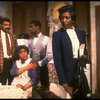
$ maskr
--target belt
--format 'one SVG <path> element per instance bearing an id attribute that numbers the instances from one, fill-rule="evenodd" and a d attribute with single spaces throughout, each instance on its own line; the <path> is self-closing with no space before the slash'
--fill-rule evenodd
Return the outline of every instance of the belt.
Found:
<path id="1" fill-rule="evenodd" d="M 74 60 L 78 60 L 78 58 L 73 58 Z"/>
<path id="2" fill-rule="evenodd" d="M 4 58 L 4 60 L 8 60 L 6 61 L 12 60 L 12 58 Z"/>

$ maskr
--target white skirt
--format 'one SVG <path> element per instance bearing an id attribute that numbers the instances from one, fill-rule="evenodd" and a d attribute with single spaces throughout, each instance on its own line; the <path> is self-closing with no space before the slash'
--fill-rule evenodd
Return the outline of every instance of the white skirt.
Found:
<path id="1" fill-rule="evenodd" d="M 58 96 L 64 99 L 71 99 L 70 95 L 67 93 L 63 87 L 64 86 L 59 85 L 61 84 L 50 83 L 50 88 L 49 86 L 50 91 L 51 91 L 57 95 Z"/>

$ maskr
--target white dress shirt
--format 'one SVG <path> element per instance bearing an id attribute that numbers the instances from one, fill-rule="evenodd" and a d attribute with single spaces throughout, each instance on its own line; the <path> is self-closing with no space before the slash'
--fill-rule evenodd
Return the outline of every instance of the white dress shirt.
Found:
<path id="1" fill-rule="evenodd" d="M 47 49 L 46 56 L 48 57 L 48 61 L 50 62 L 47 63 L 54 63 L 53 57 L 52 44 L 52 40 L 51 38 L 49 42 L 48 40 Z"/>
<path id="2" fill-rule="evenodd" d="M 71 41 L 72 45 L 73 54 L 73 58 L 78 58 L 78 54 L 79 46 L 79 41 L 76 33 L 74 29 L 68 29 L 66 30 L 69 37 Z"/>
<path id="3" fill-rule="evenodd" d="M 8 58 L 12 57 L 7 55 L 7 50 L 6 43 L 5 34 L 9 35 L 8 36 L 9 42 L 11 47 L 11 42 L 9 34 L 8 34 L 1 30 L 1 35 L 3 47 L 3 50 L 4 58 Z"/>
<path id="4" fill-rule="evenodd" d="M 51 39 L 47 36 L 44 36 L 42 43 L 43 47 L 45 47 L 46 48 L 48 43 L 50 40 Z M 41 31 L 38 35 L 38 37 L 35 37 L 33 41 L 34 45 L 36 44 L 39 38 L 42 34 Z M 39 61 L 38 62 L 40 67 L 43 66 L 44 63 L 43 62 L 47 61 L 47 57 L 46 56 L 43 60 Z"/>

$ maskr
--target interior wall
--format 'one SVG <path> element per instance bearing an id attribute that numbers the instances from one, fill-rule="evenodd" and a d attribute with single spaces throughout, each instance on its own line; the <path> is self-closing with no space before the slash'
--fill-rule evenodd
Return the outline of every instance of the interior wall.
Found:
<path id="1" fill-rule="evenodd" d="M 13 21 L 12 18 L 13 18 L 12 14 L 13 8 L 12 9 L 13 2 L 11 1 L 0 1 L 0 16 L 3 17 L 8 17 L 11 21 L 11 31 L 13 31 L 13 23 L 12 25 Z"/>
<path id="2" fill-rule="evenodd" d="M 28 34 L 30 33 L 28 27 L 29 29 L 29 22 L 32 20 L 39 20 L 41 23 L 42 28 L 41 26 L 41 32 L 46 35 L 48 35 L 48 30 L 46 29 L 48 29 L 46 16 L 47 10 L 47 2 L 43 1 L 37 1 L 37 2 L 32 1 L 30 2 L 15 3 L 13 6 L 13 23 L 14 27 L 13 29 L 15 34 L 17 35 L 23 33 L 28 33 Z"/>
<path id="3" fill-rule="evenodd" d="M 61 26 L 60 19 L 59 21 L 59 16 L 58 9 L 63 6 L 68 5 L 73 5 L 73 2 L 71 1 L 49 1 L 48 3 L 48 7 L 47 16 L 48 20 L 49 32 L 49 37 L 52 38 L 52 36 L 53 32 L 57 31 Z"/>
<path id="4" fill-rule="evenodd" d="M 96 21 L 95 10 L 95 6 L 100 5 L 100 2 L 99 1 L 95 2 L 97 1 L 92 2 L 91 0 L 90 5 L 90 19 L 91 17 L 90 21 L 91 25 L 90 23 L 91 27 L 91 54 L 92 58 L 91 56 L 92 60 L 91 58 L 92 66 L 92 93 L 95 94 L 97 89 L 97 76 L 96 78 L 97 74 L 97 50 L 96 43 L 97 45 L 96 40 L 96 33 L 97 35 L 96 30 Z"/>

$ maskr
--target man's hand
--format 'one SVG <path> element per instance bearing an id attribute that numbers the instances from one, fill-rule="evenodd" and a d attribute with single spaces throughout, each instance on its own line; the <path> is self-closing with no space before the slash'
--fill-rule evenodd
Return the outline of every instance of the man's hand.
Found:
<path id="1" fill-rule="evenodd" d="M 17 84 L 16 87 L 23 89 L 24 86 L 20 84 Z"/>
<path id="2" fill-rule="evenodd" d="M 19 75 L 27 70 L 35 69 L 40 66 L 38 64 L 36 61 L 33 62 L 24 67 L 18 69 L 18 75 Z"/>
<path id="3" fill-rule="evenodd" d="M 37 61 L 33 61 L 28 65 L 26 66 L 27 70 L 36 69 L 39 65 Z"/>

